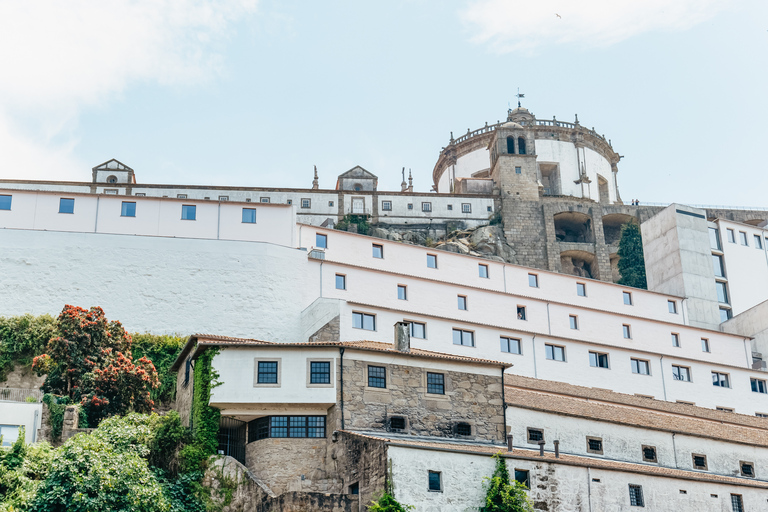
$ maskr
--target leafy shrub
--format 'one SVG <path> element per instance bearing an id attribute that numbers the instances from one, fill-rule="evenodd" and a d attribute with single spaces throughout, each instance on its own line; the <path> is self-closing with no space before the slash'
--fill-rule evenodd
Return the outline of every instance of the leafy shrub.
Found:
<path id="1" fill-rule="evenodd" d="M 143 334 L 134 333 L 132 337 L 132 353 L 134 358 L 146 357 L 153 362 L 159 377 L 159 387 L 150 391 L 150 398 L 156 403 L 171 403 L 175 397 L 177 374 L 169 370 L 186 342 L 186 338 L 178 336 Z"/>
<path id="2" fill-rule="evenodd" d="M 369 512 L 406 512 L 414 509 L 414 506 L 400 504 L 390 493 L 385 491 L 379 498 L 372 502 L 369 508 Z"/>
<path id="3" fill-rule="evenodd" d="M 34 316 L 28 315 L 9 317 L 0 317 L 0 382 L 5 381 L 9 373 L 17 364 L 26 367 L 31 367 L 33 358 L 39 354 L 43 353 L 46 345 L 53 335 L 55 328 L 55 319 L 49 315 Z"/>
<path id="4" fill-rule="evenodd" d="M 0 450 L 0 512 L 22 512 L 31 511 L 30 504 L 46 476 L 52 457 L 51 447 L 46 443 L 38 443 L 27 446 L 21 436 L 11 451 L 17 453 L 11 459 L 2 456 L 4 451 Z M 23 460 L 21 464 L 17 464 L 17 455 L 23 453 Z"/>
<path id="5" fill-rule="evenodd" d="M 57 441 L 60 439 L 63 426 L 64 414 L 66 407 L 70 402 L 69 397 L 62 397 L 47 393 L 43 396 L 43 403 L 47 406 L 49 413 L 49 424 L 51 428 L 51 436 L 52 440 Z"/>
<path id="6" fill-rule="evenodd" d="M 485 479 L 486 497 L 484 506 L 480 508 L 480 512 L 533 512 L 533 506 L 526 492 L 527 488 L 523 485 L 516 481 L 510 483 L 510 476 L 505 461 L 498 453 L 493 456 L 496 461 L 496 467 L 492 477 Z"/>
<path id="7" fill-rule="evenodd" d="M 149 444 L 150 453 L 149 458 L 150 464 L 172 475 L 176 475 L 180 468 L 180 450 L 191 441 L 191 435 L 189 430 L 181 425 L 180 417 L 176 411 L 172 411 L 164 416 L 158 417 L 154 423 L 152 439 Z"/>
<path id="8" fill-rule="evenodd" d="M 129 510 L 147 512 L 165 512 L 170 510 L 170 505 L 146 461 L 134 449 L 121 450 L 101 437 L 92 435 L 78 435 L 71 439 L 55 453 L 46 479 L 32 502 L 32 509 L 41 512 L 83 512 L 117 510 Z M 124 435 L 123 439 L 131 438 L 131 434 Z"/>

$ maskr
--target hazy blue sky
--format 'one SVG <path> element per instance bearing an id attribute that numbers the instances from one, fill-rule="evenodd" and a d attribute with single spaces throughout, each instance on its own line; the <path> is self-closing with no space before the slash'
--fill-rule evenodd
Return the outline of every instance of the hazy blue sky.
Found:
<path id="1" fill-rule="evenodd" d="M 581 123 L 605 134 L 622 156 L 618 183 L 624 200 L 768 206 L 768 141 L 768 2 L 761 0 L 540 0 L 535 3 L 512 0 L 396 0 L 391 2 L 232 0 L 41 1 L 5 0 L 0 4 L 0 177 L 89 181 L 92 166 L 114 157 L 135 169 L 140 182 L 293 187 L 310 187 L 313 164 L 319 168 L 321 188 L 334 188 L 336 176 L 358 163 L 380 177 L 380 189 L 399 189 L 401 167 L 412 168 L 416 190 L 429 191 L 433 166 L 451 131 L 457 135 L 503 118 L 518 86 L 526 96 L 522 103 L 539 117 L 571 121 L 577 112 Z"/>

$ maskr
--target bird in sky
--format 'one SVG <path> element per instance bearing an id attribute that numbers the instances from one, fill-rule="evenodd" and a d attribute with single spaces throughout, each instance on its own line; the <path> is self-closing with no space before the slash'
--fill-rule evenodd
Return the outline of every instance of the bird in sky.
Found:
<path id="1" fill-rule="evenodd" d="M 555 17 L 556 16 L 561 19 L 562 18 L 559 14 L 555 13 Z"/>

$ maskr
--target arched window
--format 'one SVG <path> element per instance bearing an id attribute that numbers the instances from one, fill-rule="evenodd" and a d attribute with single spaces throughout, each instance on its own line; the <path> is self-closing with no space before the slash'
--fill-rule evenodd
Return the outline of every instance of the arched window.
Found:
<path id="1" fill-rule="evenodd" d="M 354 184 L 354 190 L 357 191 L 362 191 L 362 185 L 358 183 L 359 184 Z"/>
<path id="2" fill-rule="evenodd" d="M 510 136 L 508 137 L 507 138 L 507 153 L 510 154 L 515 154 L 514 141 L 514 137 Z"/>
<path id="3" fill-rule="evenodd" d="M 111 175 L 107 178 L 107 182 L 110 183 L 117 183 L 117 177 L 113 175 Z"/>
<path id="4" fill-rule="evenodd" d="M 518 140 L 518 144 L 519 154 L 524 155 L 526 154 L 526 143 L 524 138 L 519 136 Z"/>

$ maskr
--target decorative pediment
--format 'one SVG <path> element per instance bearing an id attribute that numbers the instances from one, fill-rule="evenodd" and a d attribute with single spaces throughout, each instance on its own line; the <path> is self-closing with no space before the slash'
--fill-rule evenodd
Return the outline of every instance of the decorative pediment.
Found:
<path id="1" fill-rule="evenodd" d="M 116 159 L 111 159 L 97 166 L 92 168 L 92 170 L 99 171 L 106 170 L 129 171 L 133 171 L 133 169 L 127 166 L 121 162 Z"/>

